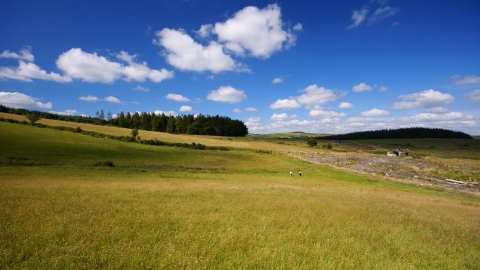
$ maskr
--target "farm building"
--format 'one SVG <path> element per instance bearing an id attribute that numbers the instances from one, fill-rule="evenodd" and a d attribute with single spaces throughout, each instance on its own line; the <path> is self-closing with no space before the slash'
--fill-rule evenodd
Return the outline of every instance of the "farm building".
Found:
<path id="1" fill-rule="evenodd" d="M 387 153 L 388 156 L 396 156 L 409 155 L 413 153 L 408 149 L 394 149 L 388 152 Z"/>

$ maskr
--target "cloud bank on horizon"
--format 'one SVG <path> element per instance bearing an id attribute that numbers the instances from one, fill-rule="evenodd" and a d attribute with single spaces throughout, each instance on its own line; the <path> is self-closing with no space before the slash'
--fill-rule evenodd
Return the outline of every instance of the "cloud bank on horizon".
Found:
<path id="1" fill-rule="evenodd" d="M 172 115 L 187 114 L 217 114 L 243 120 L 251 133 L 269 133 L 295 131 L 318 133 L 336 133 L 418 126 L 443 128 L 462 131 L 472 134 L 480 134 L 480 52 L 480 38 L 469 30 L 479 29 L 480 5 L 475 1 L 465 1 L 458 5 L 449 2 L 437 6 L 434 14 L 424 14 L 425 18 L 416 15 L 425 3 L 378 0 L 348 7 L 333 7 L 324 3 L 301 5 L 288 1 L 284 3 L 266 3 L 260 6 L 242 6 L 241 1 L 223 3 L 206 10 L 202 16 L 194 10 L 210 6 L 191 1 L 172 4 L 156 3 L 158 9 L 149 8 L 147 4 L 119 6 L 117 12 L 106 9 L 91 18 L 96 28 L 76 24 L 78 13 L 63 18 L 65 27 L 60 27 L 58 33 L 31 35 L 36 26 L 25 20 L 22 12 L 37 11 L 38 6 L 19 10 L 13 4 L 0 11 L 1 22 L 12 26 L 0 31 L 5 40 L 0 57 L 0 104 L 11 107 L 43 110 L 58 114 L 93 115 L 100 109 L 114 113 L 140 111 Z M 133 8 L 141 15 L 134 16 L 123 26 L 115 26 L 122 15 Z M 54 26 L 44 16 L 36 15 L 34 22 L 44 29 Z M 174 10 L 184 15 L 174 19 L 157 17 Z M 456 8 L 463 19 L 441 16 Z M 86 1 L 80 8 L 91 11 L 93 2 Z M 97 30 L 103 30 L 101 39 L 93 37 Z M 319 10 L 331 14 L 318 19 Z M 48 35 L 58 43 L 53 47 L 49 41 Z M 430 21 L 441 18 L 435 26 Z M 232 12 L 231 5 L 239 7 Z"/>

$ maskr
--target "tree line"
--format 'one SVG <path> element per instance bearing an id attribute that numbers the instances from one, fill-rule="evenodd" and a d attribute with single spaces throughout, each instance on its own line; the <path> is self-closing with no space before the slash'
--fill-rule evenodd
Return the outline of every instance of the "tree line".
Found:
<path id="1" fill-rule="evenodd" d="M 388 129 L 370 131 L 356 132 L 338 135 L 334 135 L 318 137 L 315 139 L 332 140 L 354 140 L 377 139 L 389 139 L 412 138 L 452 138 L 473 139 L 471 136 L 463 132 L 444 129 L 438 128 L 433 128 L 414 127 L 410 128 Z"/>
<path id="2" fill-rule="evenodd" d="M 211 135 L 222 136 L 246 136 L 248 133 L 248 129 L 245 124 L 241 121 L 218 115 L 214 116 L 204 115 L 179 115 L 175 116 L 162 114 L 148 113 L 143 112 L 141 113 L 136 112 L 132 114 L 129 112 L 125 113 L 121 112 L 116 117 L 107 122 L 114 126 L 136 129 L 171 133 L 174 134 Z"/>
<path id="3" fill-rule="evenodd" d="M 209 135 L 224 136 L 244 136 L 248 135 L 248 129 L 245 124 L 241 121 L 218 115 L 214 116 L 204 115 L 168 115 L 142 112 L 128 113 L 119 112 L 114 118 L 110 111 L 105 114 L 103 110 L 96 112 L 96 117 L 64 115 L 60 115 L 52 113 L 16 108 L 9 108 L 0 104 L 0 112 L 22 115 L 35 114 L 41 118 L 91 124 L 104 125 L 135 129 L 170 133 L 175 134 Z"/>

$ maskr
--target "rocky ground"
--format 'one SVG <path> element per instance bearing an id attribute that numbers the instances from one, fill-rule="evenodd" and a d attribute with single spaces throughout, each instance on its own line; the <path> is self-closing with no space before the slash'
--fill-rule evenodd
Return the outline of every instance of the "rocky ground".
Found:
<path id="1" fill-rule="evenodd" d="M 455 180 L 446 178 L 442 173 L 445 169 L 437 165 L 422 159 L 416 159 L 409 157 L 391 157 L 362 153 L 353 152 L 349 153 L 337 153 L 325 151 L 326 152 L 286 152 L 285 154 L 299 158 L 311 162 L 351 171 L 358 172 L 399 181 L 409 182 L 413 182 L 420 185 L 433 186 L 470 191 L 480 194 L 480 184 L 477 182 L 464 181 L 455 183 L 447 180 Z"/>

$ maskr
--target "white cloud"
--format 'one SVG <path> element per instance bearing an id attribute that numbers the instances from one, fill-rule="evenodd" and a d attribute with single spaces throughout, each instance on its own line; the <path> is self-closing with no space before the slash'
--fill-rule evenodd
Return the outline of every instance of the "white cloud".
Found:
<path id="1" fill-rule="evenodd" d="M 250 127 L 255 127 L 260 126 L 260 122 L 261 118 L 259 117 L 250 117 L 245 123 L 245 124 L 250 130 Z"/>
<path id="2" fill-rule="evenodd" d="M 401 110 L 417 108 L 426 108 L 440 106 L 452 103 L 455 99 L 453 96 L 447 93 L 442 93 L 431 89 L 407 95 L 402 95 L 398 98 L 404 101 L 398 102 L 393 103 L 393 109 L 397 110 Z"/>
<path id="3" fill-rule="evenodd" d="M 361 123 L 372 122 L 373 120 L 372 118 L 358 117 L 351 117 L 346 120 L 347 123 Z"/>
<path id="4" fill-rule="evenodd" d="M 191 106 L 181 106 L 179 110 L 181 112 L 191 112 L 193 110 Z"/>
<path id="5" fill-rule="evenodd" d="M 311 110 L 309 113 L 309 116 L 315 118 L 334 118 L 343 117 L 347 115 L 344 113 L 339 113 L 332 111 L 315 110 Z"/>
<path id="6" fill-rule="evenodd" d="M 381 86 L 379 89 L 380 92 L 383 92 L 388 91 L 388 88 L 384 86 Z"/>
<path id="7" fill-rule="evenodd" d="M 450 112 L 449 110 L 439 106 L 440 107 L 436 107 L 430 110 L 431 113 L 438 114 L 444 114 Z"/>
<path id="8" fill-rule="evenodd" d="M 283 79 L 279 78 L 275 78 L 272 80 L 272 84 L 275 84 L 283 82 Z"/>
<path id="9" fill-rule="evenodd" d="M 5 50 L 1 55 L 0 53 L 0 58 L 10 58 L 32 62 L 34 61 L 34 56 L 31 54 L 30 49 L 31 48 L 27 48 L 20 50 L 20 53 L 10 52 L 9 50 Z"/>
<path id="10" fill-rule="evenodd" d="M 49 111 L 49 113 L 51 113 L 61 115 L 73 115 L 78 114 L 78 111 L 74 110 L 66 110 L 62 112 L 54 111 Z"/>
<path id="11" fill-rule="evenodd" d="M 473 91 L 468 93 L 465 93 L 463 97 L 465 102 L 471 104 L 475 103 L 479 103 L 480 101 L 480 89 L 477 89 Z"/>
<path id="12" fill-rule="evenodd" d="M 177 116 L 178 114 L 176 112 L 172 111 L 166 111 L 156 110 L 155 109 L 154 114 L 159 115 L 163 114 L 167 116 Z"/>
<path id="13" fill-rule="evenodd" d="M 398 7 L 393 7 L 393 8 L 389 6 L 385 6 L 385 7 L 377 9 L 368 20 L 368 24 L 372 24 L 381 20 L 389 17 L 394 16 L 399 9 Z"/>
<path id="14" fill-rule="evenodd" d="M 225 43 L 226 48 L 238 55 L 244 55 L 246 50 L 251 56 L 263 58 L 269 58 L 275 52 L 288 47 L 295 45 L 296 36 L 289 31 L 282 29 L 283 23 L 281 19 L 281 12 L 280 7 L 276 4 L 271 4 L 261 10 L 253 6 L 246 7 L 235 14 L 234 17 L 229 19 L 225 23 L 217 22 L 212 31 L 218 35 L 218 41 Z"/>
<path id="15" fill-rule="evenodd" d="M 466 84 L 480 84 L 480 77 L 473 75 L 469 75 L 462 78 L 460 75 L 455 75 L 450 78 L 452 79 L 454 84 L 461 84 L 459 85 Z"/>
<path id="16" fill-rule="evenodd" d="M 122 103 L 118 98 L 111 96 L 109 96 L 103 99 L 97 98 L 99 97 L 88 95 L 90 96 L 83 96 L 79 97 L 79 100 L 90 102 L 105 101 L 112 103 L 117 103 L 122 104 Z"/>
<path id="17" fill-rule="evenodd" d="M 16 92 L 0 92 L 0 104 L 1 104 L 8 107 L 21 108 L 30 108 L 51 109 L 52 107 L 52 103 L 50 102 L 46 103 L 42 103 L 36 98 L 31 97 L 22 93 Z"/>
<path id="18" fill-rule="evenodd" d="M 137 87 L 133 88 L 135 90 L 145 92 L 149 92 L 149 89 L 141 86 L 135 86 Z"/>
<path id="19" fill-rule="evenodd" d="M 91 102 L 95 102 L 100 100 L 102 100 L 97 98 L 99 97 L 88 95 L 90 96 L 81 96 L 79 99 L 79 100 Z"/>
<path id="20" fill-rule="evenodd" d="M 413 121 L 418 122 L 443 121 L 460 120 L 465 119 L 464 115 L 462 113 L 458 112 L 449 112 L 451 113 L 444 114 L 438 115 L 440 114 L 428 113 L 421 113 L 409 118 Z"/>
<path id="21" fill-rule="evenodd" d="M 276 121 L 284 121 L 289 119 L 293 119 L 297 118 L 297 115 L 293 114 L 295 115 L 290 115 L 290 116 L 285 113 L 277 114 L 274 113 L 270 118 L 271 120 Z"/>
<path id="22" fill-rule="evenodd" d="M 249 107 L 244 109 L 246 110 L 244 111 L 251 112 L 255 112 L 259 110 L 256 108 Z"/>
<path id="23" fill-rule="evenodd" d="M 219 89 L 210 91 L 210 92 L 207 96 L 207 100 L 210 100 L 218 102 L 227 103 L 237 103 L 241 102 L 247 98 L 247 97 L 243 90 L 238 90 L 230 86 L 221 86 Z"/>
<path id="24" fill-rule="evenodd" d="M 155 32 L 160 41 L 153 42 L 162 46 L 166 49 L 165 53 L 166 61 L 171 65 L 182 70 L 194 71 L 198 72 L 209 71 L 216 73 L 224 71 L 248 71 L 241 69 L 241 65 L 237 64 L 232 58 L 223 52 L 223 46 L 216 42 L 212 41 L 209 45 L 205 47 L 197 43 L 187 34 L 182 29 L 176 30 L 165 28 L 163 30 Z"/>
<path id="25" fill-rule="evenodd" d="M 237 108 L 235 108 L 234 107 L 233 112 L 238 113 L 242 113 L 242 110 Z"/>
<path id="26" fill-rule="evenodd" d="M 211 32 L 213 28 L 214 27 L 210 24 L 205 24 L 207 25 L 201 25 L 200 29 L 197 32 L 197 33 L 201 38 L 205 38 L 209 37 Z"/>
<path id="27" fill-rule="evenodd" d="M 109 96 L 107 97 L 103 100 L 111 103 L 117 103 L 121 104 L 122 103 L 118 98 L 111 96 Z"/>
<path id="28" fill-rule="evenodd" d="M 103 56 L 99 56 L 95 53 L 92 54 L 84 52 L 78 48 L 73 48 L 68 51 L 61 54 L 56 61 L 57 67 L 70 77 L 80 79 L 87 82 L 92 82 L 111 83 L 118 79 L 122 79 L 129 82 L 133 80 L 142 82 L 148 79 L 157 83 L 170 78 L 174 78 L 174 73 L 165 69 L 157 70 L 153 70 L 148 67 L 146 62 L 140 63 L 135 62 L 136 55 L 130 55 L 126 52 L 122 51 L 115 57 L 129 64 L 126 66 L 109 60 Z"/>
<path id="29" fill-rule="evenodd" d="M 345 95 L 345 93 L 340 93 L 339 95 L 335 94 L 333 90 L 323 87 L 319 87 L 315 84 L 313 84 L 304 89 L 299 91 L 300 92 L 305 93 L 295 98 L 298 102 L 298 103 L 306 105 L 306 109 L 317 109 L 317 105 L 322 105 L 330 101 L 334 101 L 341 97 Z"/>
<path id="30" fill-rule="evenodd" d="M 293 27 L 293 30 L 298 31 L 302 31 L 303 29 L 303 28 L 302 24 L 298 23 Z"/>
<path id="31" fill-rule="evenodd" d="M 384 116 L 390 115 L 390 112 L 384 110 L 376 109 L 378 108 L 373 108 L 372 110 L 364 112 L 361 113 L 362 116 L 367 117 Z"/>
<path id="32" fill-rule="evenodd" d="M 349 109 L 354 107 L 353 104 L 352 104 L 348 102 L 341 102 L 338 107 L 339 108 L 345 109 Z"/>
<path id="33" fill-rule="evenodd" d="M 372 86 L 368 85 L 367 84 L 362 82 L 362 83 L 359 84 L 354 86 L 352 89 L 353 93 L 354 92 L 371 91 L 373 89 Z"/>
<path id="34" fill-rule="evenodd" d="M 181 95 L 177 94 L 173 94 L 169 93 L 166 97 L 167 99 L 172 100 L 179 102 L 190 102 L 191 100 Z"/>
<path id="35" fill-rule="evenodd" d="M 4 67 L 0 67 L 0 79 L 11 79 L 24 81 L 28 82 L 32 82 L 32 79 L 37 79 L 55 81 L 60 83 L 71 82 L 73 79 L 67 76 L 63 76 L 53 72 L 48 73 L 35 64 L 30 62 L 25 62 L 19 59 L 19 66 L 16 68 Z"/>
<path id="36" fill-rule="evenodd" d="M 358 27 L 366 18 L 366 14 L 367 15 L 369 11 L 367 8 L 364 8 L 360 10 L 356 10 L 352 11 L 352 15 L 351 19 L 353 22 L 354 23 L 347 27 L 347 29 L 350 29 Z"/>
<path id="37" fill-rule="evenodd" d="M 286 110 L 297 109 L 301 107 L 302 105 L 297 102 L 296 100 L 292 99 L 285 99 L 281 100 L 278 100 L 274 103 L 269 106 L 269 108 L 274 109 L 279 109 Z"/>

